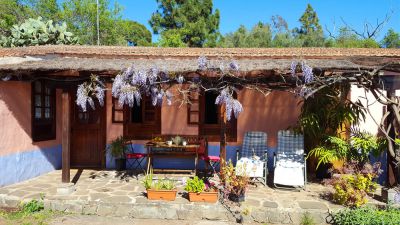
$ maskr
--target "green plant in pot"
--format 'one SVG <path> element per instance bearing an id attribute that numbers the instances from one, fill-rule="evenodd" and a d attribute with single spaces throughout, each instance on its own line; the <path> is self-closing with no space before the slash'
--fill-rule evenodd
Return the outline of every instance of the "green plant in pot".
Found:
<path id="1" fill-rule="evenodd" d="M 147 173 L 142 182 L 146 190 L 148 199 L 151 200 L 160 200 L 171 201 L 175 200 L 177 191 L 176 187 L 176 183 L 174 180 L 166 179 L 168 178 L 154 180 L 154 178 L 153 173 L 152 168 L 149 173 Z"/>
<path id="2" fill-rule="evenodd" d="M 109 146 L 109 151 L 110 155 L 114 158 L 115 162 L 115 166 L 117 171 L 125 170 L 126 168 L 126 160 L 125 155 L 127 148 L 124 138 L 121 136 L 111 142 Z"/>
<path id="3" fill-rule="evenodd" d="M 229 198 L 231 200 L 237 202 L 241 202 L 245 201 L 245 194 L 248 188 L 249 183 L 250 179 L 248 176 L 244 175 L 237 175 L 234 167 L 231 161 L 229 163 L 222 167 L 220 172 L 221 182 L 223 183 L 224 187 L 224 192 L 225 198 Z M 221 161 L 221 165 L 225 165 L 223 161 Z"/>
<path id="4" fill-rule="evenodd" d="M 196 176 L 194 178 L 190 179 L 186 182 L 185 191 L 189 192 L 189 200 L 192 202 L 208 202 L 213 203 L 217 202 L 218 198 L 218 193 L 214 183 L 206 181 L 205 183 L 202 179 Z"/>

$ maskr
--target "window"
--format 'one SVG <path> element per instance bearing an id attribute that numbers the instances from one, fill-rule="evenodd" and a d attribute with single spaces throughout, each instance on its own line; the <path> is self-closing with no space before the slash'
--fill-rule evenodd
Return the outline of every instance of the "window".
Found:
<path id="1" fill-rule="evenodd" d="M 200 106 L 199 115 L 199 135 L 207 137 L 209 141 L 220 141 L 220 137 L 221 127 L 220 123 L 221 111 L 222 111 L 220 106 L 215 104 L 216 97 L 219 95 L 215 92 L 205 92 L 199 99 Z M 227 135 L 227 141 L 236 141 L 237 137 L 237 120 L 232 116 L 230 121 L 227 121 L 226 129 Z"/>
<path id="2" fill-rule="evenodd" d="M 140 105 L 138 106 L 136 102 L 132 108 L 126 106 L 125 114 L 124 116 L 125 120 L 124 129 L 124 135 L 126 138 L 139 140 L 144 139 L 151 139 L 153 136 L 161 134 L 161 106 L 153 106 L 151 99 L 147 97 L 143 97 Z"/>
<path id="3" fill-rule="evenodd" d="M 112 98 L 112 123 L 123 123 L 123 107 L 120 107 L 118 101 L 118 99 L 114 98 Z"/>
<path id="4" fill-rule="evenodd" d="M 40 81 L 36 81 L 32 83 L 32 131 L 32 137 L 33 141 L 42 141 L 54 139 L 56 138 L 56 123 L 55 108 L 56 104 L 55 99 L 55 89 L 49 86 L 48 82 Z"/>

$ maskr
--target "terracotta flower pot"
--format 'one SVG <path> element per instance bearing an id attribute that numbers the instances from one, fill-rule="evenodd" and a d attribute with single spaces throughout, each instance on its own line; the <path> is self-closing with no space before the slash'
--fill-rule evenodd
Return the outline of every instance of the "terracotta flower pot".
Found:
<path id="1" fill-rule="evenodd" d="M 192 202 L 204 202 L 213 203 L 217 202 L 218 198 L 218 193 L 217 191 L 213 191 L 211 192 L 203 192 L 199 193 L 193 192 L 189 192 L 189 200 Z"/>
<path id="2" fill-rule="evenodd" d="M 173 201 L 175 200 L 177 191 L 176 189 L 174 190 L 156 190 L 148 189 L 147 192 L 147 196 L 149 200 L 158 200 Z"/>

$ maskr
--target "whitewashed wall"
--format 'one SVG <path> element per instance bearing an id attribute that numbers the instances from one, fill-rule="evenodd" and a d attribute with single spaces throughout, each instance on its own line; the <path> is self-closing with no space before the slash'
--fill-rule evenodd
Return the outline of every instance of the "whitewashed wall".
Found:
<path id="1" fill-rule="evenodd" d="M 365 121 L 361 121 L 359 127 L 361 131 L 366 131 L 372 134 L 377 134 L 378 132 L 378 125 L 374 122 L 374 118 L 377 123 L 380 123 L 381 119 L 383 115 L 383 105 L 376 101 L 374 96 L 370 92 L 366 93 L 365 92 L 363 88 L 359 88 L 355 85 L 351 85 L 351 100 L 354 102 L 358 100 L 359 99 L 362 103 L 365 106 L 369 105 L 369 110 L 370 108 L 371 115 L 367 113 Z"/>

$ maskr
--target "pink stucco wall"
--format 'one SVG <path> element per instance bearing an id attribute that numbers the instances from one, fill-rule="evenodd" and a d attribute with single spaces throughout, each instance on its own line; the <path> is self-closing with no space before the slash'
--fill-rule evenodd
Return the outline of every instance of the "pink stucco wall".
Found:
<path id="1" fill-rule="evenodd" d="M 37 149 L 50 147 L 61 144 L 61 103 L 61 92 L 57 90 L 56 105 L 57 103 L 56 114 L 57 123 L 56 132 L 57 136 L 55 140 L 44 141 L 40 142 L 33 142 L 31 136 L 31 84 L 27 82 L 10 81 L 6 82 L 0 82 L 0 129 L 0 156 L 7 155 L 13 153 L 36 150 Z"/>
<path id="2" fill-rule="evenodd" d="M 251 90 L 243 90 L 238 93 L 238 99 L 243 105 L 244 110 L 240 115 L 238 121 L 238 143 L 228 143 L 234 145 L 241 144 L 243 136 L 246 131 L 265 131 L 268 135 L 268 145 L 272 147 L 276 146 L 276 137 L 278 130 L 285 129 L 296 124 L 300 110 L 299 100 L 293 94 L 286 92 L 282 92 L 276 91 L 266 96 Z M 198 135 L 198 129 L 196 125 L 187 125 L 187 110 L 186 105 L 179 107 L 178 101 L 169 106 L 164 102 L 161 110 L 162 116 L 161 120 L 162 124 L 161 128 L 162 134 L 173 134 Z M 107 91 L 107 143 L 119 136 L 123 134 L 123 128 L 122 124 L 112 123 L 111 93 Z M 145 141 L 138 141 L 135 143 L 145 143 Z M 217 143 L 209 143 L 212 144 L 219 144 Z"/>
<path id="3" fill-rule="evenodd" d="M 265 96 L 258 92 L 249 90 L 243 90 L 238 95 L 238 100 L 242 103 L 244 111 L 239 116 L 237 128 L 238 128 L 238 142 L 241 143 L 245 132 L 250 131 L 265 131 L 268 135 L 268 146 L 272 147 L 276 146 L 276 142 L 277 132 L 295 125 L 297 122 L 300 111 L 299 99 L 292 94 L 287 92 L 275 91 L 266 96 Z"/>

